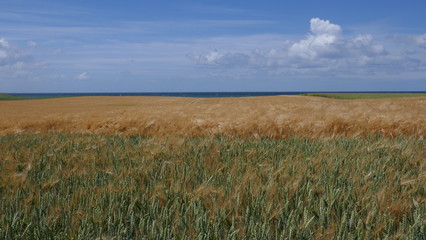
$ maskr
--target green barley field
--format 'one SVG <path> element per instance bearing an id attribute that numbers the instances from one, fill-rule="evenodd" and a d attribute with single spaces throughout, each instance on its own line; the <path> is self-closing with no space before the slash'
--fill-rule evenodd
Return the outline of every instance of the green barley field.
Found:
<path id="1" fill-rule="evenodd" d="M 400 138 L 389 139 L 376 136 L 355 139 L 347 138 L 324 140 L 314 140 L 295 138 L 278 140 L 266 139 L 246 139 L 235 137 L 185 137 L 169 136 L 160 138 L 87 135 L 40 134 L 36 135 L 14 135 L 0 137 L 0 239 L 426 239 L 426 141 L 422 139 Z"/>
<path id="2" fill-rule="evenodd" d="M 17 96 L 8 94 L 4 94 L 0 93 L 0 101 L 4 101 L 17 100 L 24 100 L 29 99 L 31 98 Z"/>
<path id="3" fill-rule="evenodd" d="M 366 99 L 387 98 L 392 98 L 411 97 L 426 97 L 426 93 L 397 93 L 399 92 L 391 93 L 376 93 L 372 92 L 350 93 L 346 93 L 342 92 L 344 93 L 311 93 L 303 94 L 301 95 L 308 96 L 313 96 L 330 98 L 339 99 Z"/>

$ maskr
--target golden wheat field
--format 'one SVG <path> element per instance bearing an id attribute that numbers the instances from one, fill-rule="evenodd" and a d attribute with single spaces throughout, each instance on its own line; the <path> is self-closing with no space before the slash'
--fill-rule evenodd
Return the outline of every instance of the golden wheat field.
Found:
<path id="1" fill-rule="evenodd" d="M 426 132 L 426 97 L 398 98 L 359 100 L 339 100 L 308 96 L 276 96 L 270 97 L 228 98 L 132 97 L 85 97 L 8 101 L 0 101 L 0 239 L 238 239 L 426 239 L 426 146 L 424 137 Z"/>
<path id="2" fill-rule="evenodd" d="M 389 137 L 393 137 L 401 135 L 419 137 L 426 136 L 426 97 L 352 100 L 342 100 L 303 96 L 274 96 L 270 97 L 210 98 L 150 97 L 82 97 L 47 99 L 24 101 L 0 101 L 0 135 L 9 134 L 47 132 L 113 134 L 141 134 L 151 136 L 174 134 L 189 136 L 199 136 L 216 134 L 283 138 L 295 136 L 308 137 L 336 137 L 341 136 L 354 137 L 378 134 Z"/>

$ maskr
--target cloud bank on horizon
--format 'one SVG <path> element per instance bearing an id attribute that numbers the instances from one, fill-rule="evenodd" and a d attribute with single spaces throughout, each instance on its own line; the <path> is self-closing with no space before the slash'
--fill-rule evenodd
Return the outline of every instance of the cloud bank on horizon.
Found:
<path id="1" fill-rule="evenodd" d="M 254 5 L 251 9 L 206 6 L 200 5 L 196 6 L 188 5 L 170 7 L 169 12 L 162 8 L 151 11 L 158 14 L 142 19 L 142 14 L 136 11 L 132 19 L 129 7 L 122 10 L 123 15 L 115 16 L 112 9 L 74 8 L 59 6 L 52 10 L 32 10 L 6 7 L 0 11 L 0 19 L 3 23 L 0 27 L 0 92 L 65 92 L 176 91 L 426 91 L 426 33 L 419 24 L 400 29 L 385 23 L 357 24 L 340 23 L 329 18 L 311 16 L 302 21 L 283 19 L 280 12 L 273 14 L 274 8 L 264 9 L 263 16 Z M 106 16 L 99 15 L 102 9 Z M 58 9 L 69 9 L 61 11 L 58 15 Z M 182 15 L 172 15 L 180 11 Z"/>

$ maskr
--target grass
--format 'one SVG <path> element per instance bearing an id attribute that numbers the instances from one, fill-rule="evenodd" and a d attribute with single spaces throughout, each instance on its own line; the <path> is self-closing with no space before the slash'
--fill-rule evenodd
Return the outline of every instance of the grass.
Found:
<path id="1" fill-rule="evenodd" d="M 0 239 L 426 239 L 426 140 L 403 137 L 389 139 L 378 136 L 363 138 L 340 138 L 332 140 L 312 140 L 301 138 L 281 140 L 228 137 L 178 137 L 169 135 L 159 138 L 136 136 L 67 135 L 50 133 L 34 135 L 12 135 L 0 137 Z"/>
<path id="2" fill-rule="evenodd" d="M 50 96 L 34 97 L 30 97 L 18 96 L 11 94 L 1 94 L 0 92 L 0 101 L 5 101 L 22 100 L 27 100 L 44 99 L 52 99 L 61 98 L 65 98 L 74 97 L 72 96 Z"/>
<path id="3" fill-rule="evenodd" d="M 339 99 L 365 99 L 386 98 L 391 98 L 412 97 L 426 97 L 426 93 L 306 93 L 308 94 L 303 94 L 301 95 L 308 96 L 313 96 L 330 98 Z"/>
<path id="4" fill-rule="evenodd" d="M 4 100 L 8 101 L 9 100 L 25 100 L 30 99 L 32 98 L 18 96 L 7 94 L 0 94 L 0 101 Z"/>

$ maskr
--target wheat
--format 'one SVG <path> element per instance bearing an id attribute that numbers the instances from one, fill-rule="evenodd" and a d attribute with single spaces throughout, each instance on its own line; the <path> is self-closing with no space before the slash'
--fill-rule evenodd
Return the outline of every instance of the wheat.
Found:
<path id="1" fill-rule="evenodd" d="M 426 215 L 425 140 L 405 137 L 391 138 L 382 137 L 322 139 L 294 138 L 277 140 L 265 138 L 246 138 L 223 136 L 199 137 L 158 136 L 154 138 L 143 136 L 66 135 L 49 133 L 30 135 L 23 134 L 0 137 L 0 239 L 351 239 L 383 239 L 387 238 L 422 239 L 426 233 Z M 17 174 L 25 174 L 25 178 L 16 179 Z"/>

